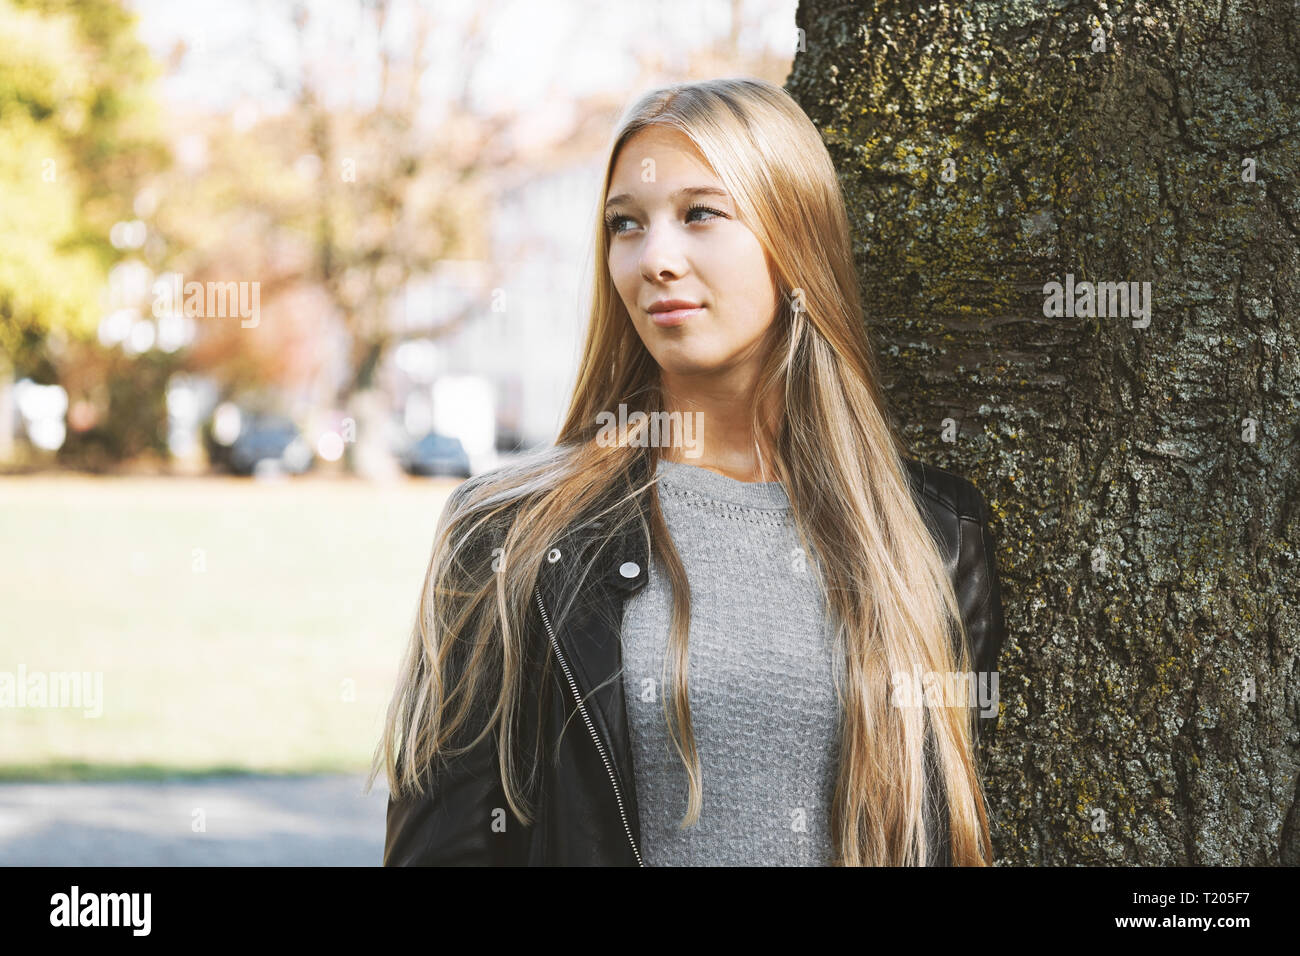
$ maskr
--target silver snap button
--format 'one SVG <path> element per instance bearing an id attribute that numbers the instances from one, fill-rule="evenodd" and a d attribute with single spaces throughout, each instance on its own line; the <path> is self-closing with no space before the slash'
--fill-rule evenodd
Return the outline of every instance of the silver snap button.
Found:
<path id="1" fill-rule="evenodd" d="M 640 572 L 639 564 L 629 561 L 622 564 L 619 570 L 621 575 L 626 578 L 635 578 Z"/>
<path id="2" fill-rule="evenodd" d="M 547 555 L 548 562 L 552 564 L 560 560 L 561 554 L 560 550 L 557 548 L 552 548 Z"/>

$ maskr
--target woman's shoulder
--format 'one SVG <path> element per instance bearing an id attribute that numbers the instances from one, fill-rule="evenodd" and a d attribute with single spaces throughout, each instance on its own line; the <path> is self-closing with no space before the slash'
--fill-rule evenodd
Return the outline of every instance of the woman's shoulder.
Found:
<path id="1" fill-rule="evenodd" d="M 544 452 L 537 452 L 503 463 L 465 479 L 453 489 L 447 500 L 446 506 L 449 513 L 455 513 L 473 504 L 495 510 L 502 505 L 509 507 L 516 504 L 523 496 L 523 488 L 535 482 L 529 480 L 535 476 L 535 466 L 543 457 L 549 455 L 549 449 Z"/>
<path id="2" fill-rule="evenodd" d="M 449 513 L 455 513 L 464 508 L 470 501 L 481 498 L 485 492 L 490 494 L 493 487 L 501 484 L 503 469 L 499 467 L 467 478 L 453 488 L 447 498 L 445 507 Z"/>
<path id="3" fill-rule="evenodd" d="M 1004 638 L 1005 627 L 993 536 L 989 526 L 989 508 L 982 494 L 972 482 L 952 472 L 915 460 L 905 459 L 916 497 L 938 533 L 954 583 L 970 645 L 971 659 L 977 671 L 993 671 Z"/>
<path id="4" fill-rule="evenodd" d="M 488 559 L 493 547 L 500 544 L 516 503 L 509 494 L 502 494 L 509 488 L 508 467 L 499 467 L 469 477 L 453 488 L 445 500 L 439 522 L 439 528 L 449 528 L 451 548 L 461 564 L 476 567 Z M 504 500 L 505 507 L 498 507 L 493 500 Z"/>
<path id="5" fill-rule="evenodd" d="M 955 473 L 913 458 L 903 458 L 915 494 L 926 501 L 932 508 L 939 507 L 959 520 L 987 522 L 989 515 L 987 502 L 975 484 L 968 479 Z"/>

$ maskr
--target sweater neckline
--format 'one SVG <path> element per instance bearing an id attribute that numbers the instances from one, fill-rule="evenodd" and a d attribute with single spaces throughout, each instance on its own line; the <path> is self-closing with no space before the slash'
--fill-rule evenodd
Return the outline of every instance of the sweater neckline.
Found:
<path id="1" fill-rule="evenodd" d="M 746 482 L 691 464 L 660 459 L 656 473 L 662 487 L 667 491 L 685 492 L 703 498 L 763 510 L 789 510 L 790 502 L 785 488 L 779 481 L 767 482 Z"/>

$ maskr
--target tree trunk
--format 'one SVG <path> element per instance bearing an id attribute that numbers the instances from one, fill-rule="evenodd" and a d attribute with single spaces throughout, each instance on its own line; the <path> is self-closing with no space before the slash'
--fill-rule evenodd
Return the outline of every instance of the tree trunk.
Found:
<path id="1" fill-rule="evenodd" d="M 796 17 L 805 37 L 787 87 L 819 126 L 840 171 L 853 225 L 867 318 L 880 350 L 892 411 L 917 455 L 974 480 L 992 507 L 1009 634 L 999 664 L 1002 708 L 996 741 L 983 756 L 997 862 L 1011 864 L 1267 865 L 1300 863 L 1297 774 L 1300 763 L 1300 203 L 1300 11 L 1290 0 L 1101 4 L 839 2 L 804 0 Z M 1117 286 L 1103 287 L 1103 309 L 1089 308 L 1088 283 L 1139 283 L 1126 315 Z"/>

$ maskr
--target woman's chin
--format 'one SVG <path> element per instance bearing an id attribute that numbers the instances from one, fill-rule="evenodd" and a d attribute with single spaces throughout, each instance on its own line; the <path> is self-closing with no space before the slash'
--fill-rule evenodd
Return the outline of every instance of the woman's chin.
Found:
<path id="1" fill-rule="evenodd" d="M 656 357 L 662 371 L 675 376 L 695 376 L 706 375 L 722 370 L 723 362 L 715 356 L 703 356 L 683 351 L 674 351 L 670 354 L 664 354 Z"/>

